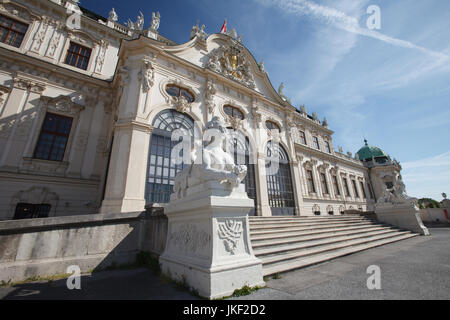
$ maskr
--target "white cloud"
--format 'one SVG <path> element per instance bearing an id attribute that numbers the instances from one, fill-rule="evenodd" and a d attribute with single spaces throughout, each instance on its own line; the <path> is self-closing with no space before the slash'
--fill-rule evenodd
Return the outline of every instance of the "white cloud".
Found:
<path id="1" fill-rule="evenodd" d="M 406 185 L 408 194 L 412 196 L 420 198 L 425 197 L 429 197 L 438 200 L 442 199 L 441 193 L 443 192 L 450 193 L 450 151 L 436 156 L 414 161 L 402 163 L 402 175 Z"/>
<path id="2" fill-rule="evenodd" d="M 397 46 L 418 50 L 436 58 L 442 63 L 450 59 L 448 55 L 419 46 L 407 41 L 388 36 L 377 31 L 367 29 L 359 26 L 358 19 L 350 16 L 341 11 L 330 7 L 324 6 L 308 0 L 287 0 L 269 1 L 265 0 L 261 2 L 266 4 L 271 2 L 278 6 L 282 9 L 289 13 L 297 15 L 307 15 L 324 23 L 330 24 L 340 29 L 353 33 L 369 37 Z"/>

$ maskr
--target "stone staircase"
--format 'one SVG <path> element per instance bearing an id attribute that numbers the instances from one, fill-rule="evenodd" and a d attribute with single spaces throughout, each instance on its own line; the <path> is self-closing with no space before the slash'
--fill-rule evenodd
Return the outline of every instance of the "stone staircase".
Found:
<path id="1" fill-rule="evenodd" d="M 300 268 L 315 264 L 363 250 L 410 238 L 419 235 L 408 231 L 400 230 L 390 226 L 381 224 L 362 216 L 344 216 L 310 217 L 249 217 L 250 238 L 254 253 L 263 262 L 263 276 L 269 275 Z"/>

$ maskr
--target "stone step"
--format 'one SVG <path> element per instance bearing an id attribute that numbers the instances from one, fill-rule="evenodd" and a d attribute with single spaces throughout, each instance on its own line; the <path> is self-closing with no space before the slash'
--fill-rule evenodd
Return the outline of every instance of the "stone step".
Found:
<path id="1" fill-rule="evenodd" d="M 286 235 L 283 237 L 268 239 L 251 239 L 253 249 L 257 248 L 280 245 L 287 244 L 291 244 L 301 242 L 314 240 L 319 239 L 324 239 L 336 237 L 341 236 L 347 236 L 361 234 L 366 234 L 373 231 L 390 230 L 394 230 L 390 227 L 382 226 L 375 225 L 362 228 L 339 230 L 339 229 L 331 231 L 315 233 L 315 232 L 293 235 L 290 236 Z"/>
<path id="2" fill-rule="evenodd" d="M 339 227 L 333 227 L 317 228 L 313 229 L 305 228 L 305 230 L 301 230 L 285 232 L 276 232 L 256 234 L 252 234 L 251 238 L 252 244 L 262 240 L 281 239 L 294 237 L 298 236 L 319 234 L 349 230 L 347 231 L 357 230 L 361 230 L 370 228 L 375 227 L 385 227 L 384 225 L 378 224 L 367 224 L 359 226 Z"/>
<path id="3" fill-rule="evenodd" d="M 319 229 L 326 227 L 340 227 L 362 225 L 370 225 L 374 222 L 366 221 L 359 221 L 357 222 L 333 222 L 311 223 L 295 223 L 283 225 L 275 225 L 269 224 L 262 226 L 253 227 L 251 224 L 249 225 L 250 231 L 250 235 L 254 235 L 264 233 L 285 232 L 289 231 L 304 230 L 311 230 L 315 228 Z"/>
<path id="4" fill-rule="evenodd" d="M 281 217 L 261 217 L 249 216 L 248 219 L 252 222 L 259 222 L 263 223 L 271 221 L 298 221 L 300 220 L 305 221 L 316 220 L 320 221 L 327 220 L 356 220 L 367 219 L 366 217 L 356 216 L 357 217 L 341 216 L 303 216 Z"/>
<path id="5" fill-rule="evenodd" d="M 380 237 L 376 240 L 364 239 L 343 244 L 336 246 L 332 249 L 325 250 L 317 248 L 315 254 L 313 250 L 306 252 L 296 258 L 292 258 L 289 260 L 274 264 L 263 264 L 263 275 L 265 276 L 301 268 L 323 262 L 343 256 L 394 242 L 404 240 L 413 237 L 418 236 L 418 234 L 407 232 L 397 232 L 397 234 L 390 236 Z"/>
<path id="6" fill-rule="evenodd" d="M 327 237 L 323 239 L 311 240 L 307 240 L 289 244 L 278 245 L 274 245 L 267 248 L 254 248 L 253 250 L 255 255 L 262 258 L 264 262 L 268 262 L 272 258 L 277 259 L 278 255 L 292 254 L 294 255 L 307 249 L 315 247 L 323 247 L 327 245 L 333 245 L 338 243 L 351 241 L 353 240 L 388 234 L 396 234 L 400 231 L 397 230 L 390 229 L 386 230 L 381 230 L 368 232 L 364 234 L 348 235 L 344 235 L 333 237 Z"/>
<path id="7" fill-rule="evenodd" d="M 314 222 L 337 221 L 353 221 L 370 220 L 364 217 L 354 217 L 356 218 L 350 217 L 314 217 L 308 218 L 304 217 L 292 218 L 276 218 L 272 219 L 268 218 L 253 218 L 253 219 L 249 217 L 249 222 L 252 224 L 256 225 L 270 223 L 280 223 L 303 222 Z"/>

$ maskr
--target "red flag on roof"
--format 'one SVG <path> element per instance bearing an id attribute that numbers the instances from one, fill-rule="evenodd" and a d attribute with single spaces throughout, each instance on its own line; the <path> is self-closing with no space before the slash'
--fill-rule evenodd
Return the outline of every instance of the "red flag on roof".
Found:
<path id="1" fill-rule="evenodd" d="M 220 30 L 220 33 L 226 33 L 227 31 L 226 19 L 225 19 L 223 24 Z"/>

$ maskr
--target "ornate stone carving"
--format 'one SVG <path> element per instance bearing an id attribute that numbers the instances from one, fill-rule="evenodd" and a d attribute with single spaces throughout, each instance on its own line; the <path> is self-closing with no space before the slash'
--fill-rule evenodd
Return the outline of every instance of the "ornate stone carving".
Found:
<path id="1" fill-rule="evenodd" d="M 152 17 L 151 26 L 151 30 L 155 32 L 158 31 L 160 23 L 160 14 L 158 11 L 155 15 L 155 12 L 152 12 Z"/>
<path id="2" fill-rule="evenodd" d="M 237 247 L 238 242 L 242 235 L 243 231 L 243 222 L 239 220 L 233 219 L 228 219 L 222 222 L 218 222 L 218 232 L 219 238 L 223 240 L 226 251 L 230 252 L 233 256 Z"/>
<path id="3" fill-rule="evenodd" d="M 14 87 L 25 90 L 30 90 L 30 92 L 41 94 L 45 89 L 46 88 L 45 84 L 40 82 L 29 79 L 19 77 L 15 77 L 14 80 Z"/>
<path id="4" fill-rule="evenodd" d="M 174 200 L 184 198 L 188 187 L 190 188 L 208 181 L 215 181 L 221 183 L 226 183 L 233 189 L 237 188 L 244 178 L 247 172 L 247 167 L 244 165 L 235 165 L 232 154 L 227 153 L 225 149 L 226 141 L 229 137 L 225 124 L 217 116 L 207 123 L 206 128 L 218 130 L 215 132 L 211 132 L 213 136 L 210 142 L 199 153 L 201 145 L 195 145 L 190 155 L 193 164 L 189 165 L 175 176 L 174 194 L 171 197 L 171 201 Z M 203 155 L 199 165 L 195 160 L 198 154 Z"/>
<path id="5" fill-rule="evenodd" d="M 285 96 L 283 91 L 284 89 L 284 83 L 282 82 L 278 88 L 278 94 L 281 98 L 284 101 L 290 104 L 291 104 L 291 103 L 290 99 Z"/>
<path id="6" fill-rule="evenodd" d="M 55 98 L 45 97 L 41 97 L 42 102 L 49 110 L 53 110 L 57 111 L 71 115 L 75 115 L 79 113 L 80 111 L 84 109 L 84 106 L 78 104 L 72 101 L 72 99 L 68 96 L 64 96 L 62 95 Z"/>
<path id="7" fill-rule="evenodd" d="M 113 7 L 109 13 L 108 20 L 113 22 L 117 22 L 118 21 L 118 17 L 117 13 L 116 13 L 114 8 Z"/>
<path id="8" fill-rule="evenodd" d="M 244 48 L 235 41 L 234 43 L 228 46 L 222 46 L 213 50 L 208 54 L 207 59 L 206 68 L 222 74 L 227 77 L 244 85 L 251 88 L 255 88 L 255 83 L 250 69 L 250 65 L 244 53 Z"/>
<path id="9" fill-rule="evenodd" d="M 154 83 L 154 68 L 150 60 L 146 58 L 144 58 L 142 62 L 143 63 L 140 73 L 139 71 L 139 76 L 140 80 L 142 83 L 142 89 L 144 92 L 148 92 L 153 85 Z"/>
<path id="10" fill-rule="evenodd" d="M 171 97 L 171 101 L 174 108 L 179 112 L 184 113 L 190 110 L 190 104 L 184 96 L 180 96 L 178 97 Z"/>
<path id="11" fill-rule="evenodd" d="M 197 38 L 203 41 L 208 37 L 208 34 L 203 30 L 205 29 L 205 25 L 202 25 L 200 28 L 197 20 L 197 24 L 191 28 L 190 35 L 190 39 L 194 38 L 195 37 L 199 37 Z"/>
<path id="12" fill-rule="evenodd" d="M 36 32 L 33 38 L 32 51 L 37 52 L 39 52 L 42 44 L 45 38 L 45 35 L 49 25 L 50 21 L 49 17 L 43 16 L 38 30 Z"/>
<path id="13" fill-rule="evenodd" d="M 202 230 L 199 230 L 196 225 L 188 223 L 189 224 L 182 224 L 179 228 L 170 231 L 172 232 L 169 235 L 169 242 L 180 249 L 185 250 L 189 253 L 195 253 L 202 250 L 210 245 L 211 239 L 211 235 Z"/>
<path id="14" fill-rule="evenodd" d="M 100 39 L 99 52 L 97 56 L 96 63 L 95 72 L 100 73 L 101 73 L 104 64 L 106 52 L 109 45 L 110 44 L 106 41 L 102 39 L 101 41 Z"/>
<path id="15" fill-rule="evenodd" d="M 46 56 L 50 57 L 54 57 L 57 49 L 60 43 L 61 37 L 62 39 L 62 30 L 65 24 L 59 21 L 58 21 L 54 24 L 55 28 L 55 29 L 51 39 L 49 45 L 46 55 Z"/>
<path id="16" fill-rule="evenodd" d="M 214 100 L 214 96 L 217 92 L 216 88 L 215 88 L 212 80 L 210 79 L 206 80 L 204 95 L 205 100 L 205 104 L 208 109 L 209 112 L 212 114 L 215 108 Z"/>
<path id="17" fill-rule="evenodd" d="M 8 87 L 1 85 L 0 86 L 0 108 L 1 106 L 5 100 L 8 93 L 10 93 L 11 89 Z"/>
<path id="18" fill-rule="evenodd" d="M 129 29 L 132 30 L 141 31 L 143 30 L 144 20 L 144 16 L 142 12 L 141 11 L 139 15 L 137 18 L 136 22 L 132 22 L 129 18 L 126 24 Z"/>

